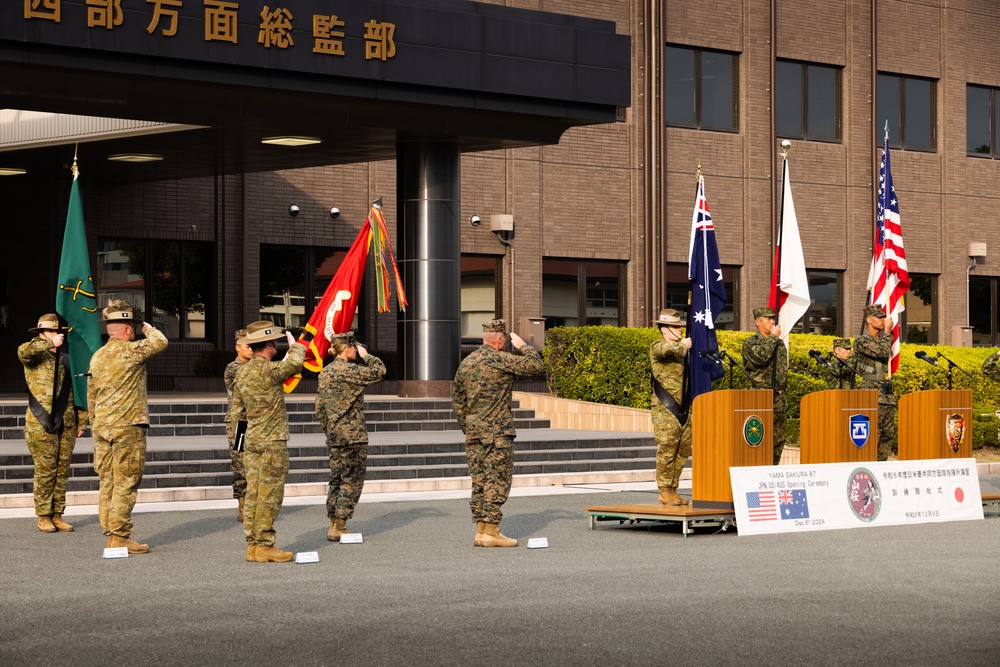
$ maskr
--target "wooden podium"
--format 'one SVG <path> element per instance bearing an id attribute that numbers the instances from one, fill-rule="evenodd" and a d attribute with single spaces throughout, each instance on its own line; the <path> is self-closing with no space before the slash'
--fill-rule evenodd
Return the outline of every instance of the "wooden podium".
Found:
<path id="1" fill-rule="evenodd" d="M 734 509 L 729 468 L 735 466 L 752 466 L 771 465 L 773 461 L 773 394 L 771 390 L 717 390 L 696 396 L 692 409 L 692 435 L 693 449 L 692 472 L 692 506 L 696 508 L 730 510 Z"/>
<path id="2" fill-rule="evenodd" d="M 972 458 L 972 389 L 957 390 L 932 390 L 916 392 L 905 395 L 899 399 L 898 442 L 898 458 L 902 460 Z"/>
<path id="3" fill-rule="evenodd" d="M 877 390 L 863 390 L 828 390 L 811 393 L 803 397 L 800 406 L 800 424 L 801 464 L 877 461 L 878 431 Z"/>

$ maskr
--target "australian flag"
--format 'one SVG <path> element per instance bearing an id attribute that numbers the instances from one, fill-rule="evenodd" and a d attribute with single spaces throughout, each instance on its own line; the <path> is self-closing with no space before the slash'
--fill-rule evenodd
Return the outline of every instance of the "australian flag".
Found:
<path id="1" fill-rule="evenodd" d="M 689 400 L 693 401 L 696 396 L 710 391 L 712 381 L 725 375 L 721 363 L 701 356 L 701 351 L 708 351 L 714 354 L 718 352 L 718 346 L 714 323 L 727 302 L 713 223 L 704 191 L 704 178 L 700 176 L 693 217 L 689 259 L 689 279 L 691 283 L 691 301 L 688 318 L 689 336 L 692 340 L 689 368 Z"/>

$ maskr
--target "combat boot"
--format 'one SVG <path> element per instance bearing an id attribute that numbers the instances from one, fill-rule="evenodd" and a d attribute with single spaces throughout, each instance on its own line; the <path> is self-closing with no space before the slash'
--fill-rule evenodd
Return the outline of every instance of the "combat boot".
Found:
<path id="1" fill-rule="evenodd" d="M 683 499 L 677 494 L 675 489 L 667 487 L 660 489 L 659 500 L 659 505 L 678 506 L 685 504 Z"/>
<path id="2" fill-rule="evenodd" d="M 273 546 L 262 546 L 258 545 L 253 555 L 254 562 L 262 563 L 275 562 L 290 562 L 293 558 L 293 553 L 280 550 Z M 248 556 L 250 550 L 248 548 Z"/>
<path id="3" fill-rule="evenodd" d="M 477 521 L 477 532 L 474 539 L 474 546 L 479 547 L 483 546 L 482 544 L 482 540 L 484 536 L 484 530 L 485 522 L 481 521 Z"/>
<path id="4" fill-rule="evenodd" d="M 256 545 L 249 545 L 247 549 L 246 558 L 246 562 L 256 562 L 256 552 L 257 548 Z"/>
<path id="5" fill-rule="evenodd" d="M 130 537 L 124 537 L 113 535 L 109 537 L 108 547 L 115 548 L 126 547 L 129 555 L 136 555 L 148 553 L 150 549 L 148 544 L 139 543 Z"/>
<path id="6" fill-rule="evenodd" d="M 505 537 L 499 530 L 499 524 L 495 524 L 484 522 L 484 531 L 480 546 L 485 547 L 515 547 L 519 544 L 516 539 Z"/>
<path id="7" fill-rule="evenodd" d="M 53 523 L 51 516 L 39 516 L 37 524 L 38 526 L 38 530 L 45 533 L 53 533 L 57 532 L 57 528 Z"/>
<path id="8" fill-rule="evenodd" d="M 238 499 L 237 519 L 240 523 L 244 522 L 244 507 L 245 497 L 239 497 Z"/>
<path id="9" fill-rule="evenodd" d="M 52 523 L 57 530 L 65 532 L 70 532 L 74 531 L 74 527 L 66 522 L 62 520 L 61 514 L 54 514 L 51 519 Z"/>
<path id="10" fill-rule="evenodd" d="M 330 518 L 330 526 L 327 537 L 328 541 L 332 541 L 339 542 L 342 535 L 347 532 L 346 527 L 346 519 L 338 518 Z"/>

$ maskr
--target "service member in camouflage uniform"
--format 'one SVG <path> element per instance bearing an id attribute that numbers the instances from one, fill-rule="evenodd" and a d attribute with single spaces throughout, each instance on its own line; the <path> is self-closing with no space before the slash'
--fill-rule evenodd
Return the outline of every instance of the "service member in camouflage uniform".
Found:
<path id="1" fill-rule="evenodd" d="M 506 339 L 505 320 L 494 320 L 483 323 L 483 345 L 464 359 L 457 370 L 453 383 L 452 406 L 459 424 L 466 437 L 466 446 L 472 489 L 470 505 L 473 519 L 478 525 L 473 545 L 487 547 L 512 547 L 517 545 L 517 540 L 502 535 L 499 530 L 502 514 L 501 508 L 508 498 L 512 479 L 514 430 L 511 409 L 511 394 L 515 376 L 537 375 L 543 371 L 541 355 L 513 332 L 510 336 L 511 342 L 522 356 L 503 351 Z"/>
<path id="2" fill-rule="evenodd" d="M 316 400 L 317 416 L 326 434 L 326 443 L 329 449 L 331 477 L 326 505 L 330 526 L 327 537 L 331 541 L 339 541 L 341 535 L 347 532 L 346 521 L 351 519 L 365 482 L 368 436 L 363 409 L 363 398 L 366 387 L 381 380 L 387 370 L 384 363 L 355 341 L 353 331 L 333 336 L 330 340 L 334 359 L 320 372 Z M 364 363 L 357 364 L 358 356 Z"/>
<path id="3" fill-rule="evenodd" d="M 833 351 L 836 359 L 832 359 L 830 367 L 825 370 L 827 384 L 830 389 L 850 389 L 854 388 L 853 381 L 855 373 L 852 368 L 838 362 L 837 359 L 849 363 L 852 344 L 850 339 L 846 338 L 838 338 L 833 341 Z"/>
<path id="4" fill-rule="evenodd" d="M 864 311 L 865 329 L 855 341 L 852 357 L 853 364 L 862 379 L 859 389 L 876 389 L 878 393 L 878 421 L 879 437 L 877 458 L 881 461 L 887 460 L 892 450 L 896 436 L 895 415 L 896 400 L 894 394 L 890 375 L 891 333 L 886 330 L 886 314 L 881 305 L 867 306 Z"/>
<path id="5" fill-rule="evenodd" d="M 23 365 L 29 400 L 25 421 L 24 435 L 34 463 L 33 493 L 39 531 L 48 533 L 73 530 L 73 526 L 63 520 L 68 474 L 75 441 L 86 427 L 87 413 L 75 407 L 68 360 L 61 347 L 65 340 L 65 331 L 55 314 L 46 314 L 40 317 L 36 327 L 28 330 L 39 334 L 18 348 L 18 357 Z M 58 368 L 58 378 L 53 377 Z"/>
<path id="6" fill-rule="evenodd" d="M 683 404 L 684 363 L 692 344 L 691 339 L 683 337 L 683 323 L 676 310 L 664 309 L 653 323 L 658 326 L 662 339 L 652 343 L 649 353 L 653 382 L 651 417 L 657 447 L 656 464 L 656 480 L 659 491 L 659 503 L 665 505 L 686 505 L 690 502 L 678 494 L 677 489 L 683 467 L 691 454 L 692 442 L 692 429 L 687 406 Z"/>
<path id="7" fill-rule="evenodd" d="M 91 376 L 88 387 L 88 405 L 94 440 L 94 466 L 100 478 L 99 515 L 104 534 L 108 536 L 107 547 L 127 547 L 129 555 L 149 552 L 149 547 L 132 539 L 133 526 L 131 516 L 144 468 L 146 448 L 146 432 L 149 426 L 145 361 L 168 347 L 168 339 L 149 323 L 141 323 L 144 340 L 135 340 L 136 321 L 131 306 L 123 300 L 111 301 L 103 313 L 107 324 L 108 342 L 92 355 L 89 369 Z"/>
<path id="8" fill-rule="evenodd" d="M 982 374 L 995 381 L 1000 382 L 1000 350 L 994 352 L 985 359 L 981 367 Z"/>
<path id="9" fill-rule="evenodd" d="M 280 511 L 288 468 L 288 423 L 283 388 L 284 381 L 302 369 L 306 349 L 303 344 L 297 343 L 290 332 L 285 333 L 270 321 L 259 321 L 247 326 L 247 335 L 238 342 L 249 345 L 255 355 L 237 370 L 233 389 L 230 418 L 233 423 L 248 421 L 244 445 L 247 488 L 244 510 L 244 533 L 248 545 L 246 556 L 247 562 L 289 562 L 294 554 L 276 548 L 273 524 Z M 270 361 L 277 354 L 276 339 L 287 338 L 289 349 L 287 356 L 280 362 Z"/>
<path id="10" fill-rule="evenodd" d="M 224 371 L 224 383 L 227 391 L 228 407 L 224 420 L 231 459 L 233 498 L 238 500 L 237 520 L 242 523 L 244 519 L 244 507 L 246 491 L 246 476 L 244 458 L 244 452 L 236 447 L 235 438 L 236 424 L 231 421 L 229 412 L 232 406 L 232 394 L 236 373 L 240 367 L 252 357 L 253 353 L 249 346 L 238 342 L 248 334 L 245 329 L 240 329 L 235 332 L 236 343 L 235 348 L 237 357 L 229 363 Z"/>
<path id="11" fill-rule="evenodd" d="M 775 325 L 775 313 L 770 307 L 754 308 L 754 320 L 757 331 L 743 343 L 743 360 L 746 370 L 750 376 L 752 387 L 756 389 L 772 389 L 774 394 L 773 405 L 773 462 L 776 466 L 780 461 L 785 442 L 785 416 L 787 405 L 786 389 L 787 385 L 788 355 L 787 349 L 780 337 L 780 327 Z"/>

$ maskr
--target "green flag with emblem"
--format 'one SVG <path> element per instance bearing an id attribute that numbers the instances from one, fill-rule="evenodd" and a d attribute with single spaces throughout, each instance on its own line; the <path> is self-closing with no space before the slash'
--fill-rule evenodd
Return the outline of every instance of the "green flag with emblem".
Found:
<path id="1" fill-rule="evenodd" d="M 74 160 L 73 176 L 59 269 L 56 299 L 56 310 L 70 328 L 66 338 L 76 407 L 87 408 L 87 376 L 91 356 L 101 345 L 101 338 L 95 288 L 92 279 L 81 197 L 79 192 L 78 171 Z"/>

